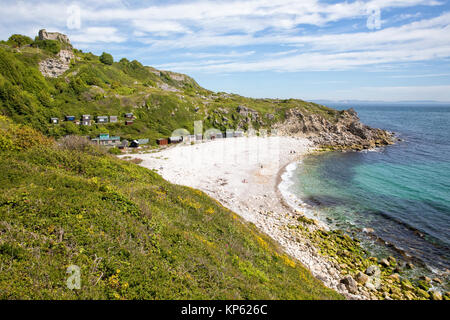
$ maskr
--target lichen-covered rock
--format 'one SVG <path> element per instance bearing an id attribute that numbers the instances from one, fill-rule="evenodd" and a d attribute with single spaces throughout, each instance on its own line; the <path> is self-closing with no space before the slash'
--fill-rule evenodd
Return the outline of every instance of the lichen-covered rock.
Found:
<path id="1" fill-rule="evenodd" d="M 406 279 L 401 282 L 401 285 L 404 290 L 408 290 L 413 291 L 414 289 L 413 285 Z"/>
<path id="2" fill-rule="evenodd" d="M 430 289 L 430 285 L 429 282 L 428 282 L 424 280 L 419 280 L 418 283 L 419 288 L 424 289 L 422 290 L 428 291 Z"/>
<path id="3" fill-rule="evenodd" d="M 363 285 L 367 282 L 369 278 L 368 275 L 365 274 L 361 272 L 358 272 L 355 277 L 355 280 L 359 283 Z"/>
<path id="4" fill-rule="evenodd" d="M 442 300 L 442 294 L 440 292 L 436 291 L 431 291 L 431 299 L 434 300 Z"/>
<path id="5" fill-rule="evenodd" d="M 390 275 L 389 278 L 396 282 L 400 282 L 400 278 L 399 274 L 395 273 L 394 273 Z"/>
<path id="6" fill-rule="evenodd" d="M 416 290 L 416 294 L 420 297 L 427 299 L 431 298 L 430 297 L 429 293 L 422 289 L 418 288 Z"/>
<path id="7" fill-rule="evenodd" d="M 368 289 L 373 291 L 377 290 L 376 289 L 375 285 L 370 282 L 366 282 L 364 286 Z"/>
<path id="8" fill-rule="evenodd" d="M 365 274 L 369 276 L 374 276 L 379 270 L 377 266 L 375 265 L 371 265 L 366 269 Z"/>
<path id="9" fill-rule="evenodd" d="M 350 276 L 346 276 L 345 278 L 341 279 L 341 283 L 344 284 L 348 291 L 349 292 L 353 294 L 356 294 L 358 290 L 358 287 L 356 281 Z"/>

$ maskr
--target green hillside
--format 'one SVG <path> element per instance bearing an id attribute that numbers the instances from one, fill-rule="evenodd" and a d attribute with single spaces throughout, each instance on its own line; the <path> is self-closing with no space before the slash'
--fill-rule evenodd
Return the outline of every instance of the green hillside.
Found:
<path id="1" fill-rule="evenodd" d="M 80 137 L 67 137 L 57 143 L 24 125 L 15 124 L 8 118 L 0 116 L 0 299 L 272 299 L 341 299 L 338 294 L 326 288 L 301 265 L 282 253 L 270 239 L 259 233 L 253 225 L 244 222 L 237 216 L 200 191 L 167 183 L 157 174 L 133 163 L 117 159 L 92 145 Z M 81 290 L 69 290 L 66 286 L 68 265 L 78 265 L 81 270 Z M 39 120 L 38 101 L 25 92 L 17 91 L 16 102 L 35 102 L 30 108 Z M 35 74 L 22 78 L 27 82 L 36 80 L 35 90 L 46 90 L 45 85 L 52 87 Z M 12 117 L 16 120 L 26 121 L 30 115 L 17 113 Z M 4 110 L 17 110 L 8 104 L 2 99 Z M 3 59 L 13 57 L 10 53 L 3 52 Z M 47 110 L 58 110 L 53 105 Z"/>
<path id="2" fill-rule="evenodd" d="M 305 114 L 319 114 L 330 120 L 338 117 L 339 111 L 301 100 L 253 99 L 233 94 L 212 92 L 201 87 L 189 76 L 166 71 L 161 71 L 143 65 L 137 61 L 130 61 L 125 58 L 112 63 L 92 54 L 73 49 L 74 58 L 70 63 L 70 68 L 62 75 L 56 78 L 45 77 L 39 72 L 38 63 L 47 59 L 57 59 L 55 53 L 60 47 L 57 41 L 35 41 L 19 38 L 0 43 L 0 113 L 11 118 L 16 122 L 27 124 L 49 136 L 60 137 L 70 134 L 87 135 L 93 137 L 102 132 L 128 139 L 147 138 L 154 143 L 156 138 L 169 135 L 174 129 L 183 128 L 193 132 L 193 120 L 203 120 L 205 128 L 215 127 L 223 131 L 227 129 L 246 129 L 251 125 L 254 129 L 267 128 L 277 122 L 283 120 L 287 109 L 297 107 Z M 62 118 L 66 115 L 73 115 L 79 119 L 84 113 L 92 116 L 113 115 L 119 116 L 119 123 L 85 126 L 80 126 L 67 121 L 57 125 L 50 124 L 50 117 Z M 137 117 L 133 125 L 125 126 L 123 117 L 126 112 L 131 112 Z M 256 114 L 250 116 L 238 112 L 237 108 L 241 104 Z"/>

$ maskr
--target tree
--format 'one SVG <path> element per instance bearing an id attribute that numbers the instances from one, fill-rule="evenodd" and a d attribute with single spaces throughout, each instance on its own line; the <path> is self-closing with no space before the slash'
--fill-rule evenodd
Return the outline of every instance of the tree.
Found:
<path id="1" fill-rule="evenodd" d="M 14 47 L 20 47 L 24 45 L 28 45 L 33 43 L 33 41 L 30 37 L 18 34 L 12 34 L 14 35 L 10 36 L 7 42 L 10 45 Z"/>
<path id="2" fill-rule="evenodd" d="M 104 51 L 100 57 L 100 61 L 105 64 L 108 65 L 112 65 L 114 61 L 112 55 L 105 52 Z"/>

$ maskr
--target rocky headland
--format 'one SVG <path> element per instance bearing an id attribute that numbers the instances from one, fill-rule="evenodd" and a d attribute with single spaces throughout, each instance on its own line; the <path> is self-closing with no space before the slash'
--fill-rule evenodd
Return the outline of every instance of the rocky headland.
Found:
<path id="1" fill-rule="evenodd" d="M 296 108 L 294 108 L 287 111 L 283 122 L 276 124 L 275 127 L 281 135 L 301 137 L 305 137 L 312 141 L 315 145 L 325 150 L 343 150 L 347 149 L 358 150 L 369 149 L 394 143 L 394 134 L 384 130 L 370 127 L 361 123 L 356 111 L 350 109 L 341 111 L 336 118 L 328 119 L 318 114 L 307 114 Z"/>

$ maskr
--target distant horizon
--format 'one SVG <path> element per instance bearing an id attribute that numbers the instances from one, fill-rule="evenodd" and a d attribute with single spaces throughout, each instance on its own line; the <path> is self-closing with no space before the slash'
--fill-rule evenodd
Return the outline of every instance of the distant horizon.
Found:
<path id="1" fill-rule="evenodd" d="M 320 103 L 332 103 L 353 104 L 357 103 L 368 104 L 424 104 L 424 106 L 443 105 L 450 105 L 450 101 L 422 100 L 399 100 L 395 101 L 381 100 L 362 100 L 346 99 L 340 100 L 318 99 L 313 99 L 309 101 Z"/>
<path id="2" fill-rule="evenodd" d="M 0 39 L 7 39 L 11 34 L 20 33 L 34 38 L 40 29 L 67 34 L 74 47 L 99 55 L 104 51 L 112 54 L 116 62 L 123 57 L 160 69 L 188 74 L 204 87 L 211 90 L 237 93 L 243 96 L 258 98 L 264 96 L 310 100 L 417 101 L 450 101 L 450 0 L 380 0 L 333 2 L 318 0 L 239 0 L 197 0 L 109 1 L 20 1 L 5 0 L 0 13 Z"/>

